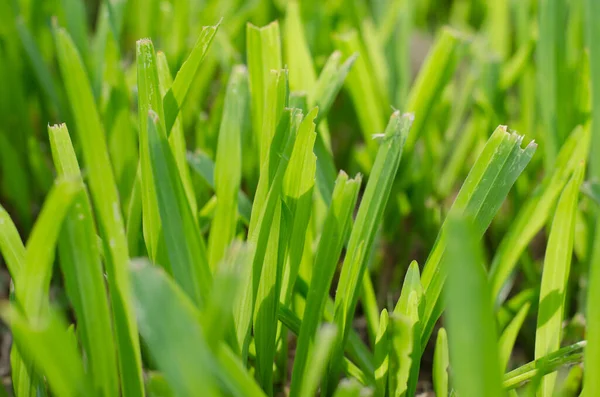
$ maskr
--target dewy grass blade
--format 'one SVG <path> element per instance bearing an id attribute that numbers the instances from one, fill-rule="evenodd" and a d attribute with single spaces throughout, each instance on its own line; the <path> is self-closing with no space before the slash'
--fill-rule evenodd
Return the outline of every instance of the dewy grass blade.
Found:
<path id="1" fill-rule="evenodd" d="M 505 126 L 499 126 L 489 139 L 468 175 L 450 210 L 450 214 L 467 216 L 473 218 L 476 234 L 481 237 L 489 225 L 517 178 L 527 165 L 535 152 L 537 146 L 533 141 L 523 150 L 520 146 L 523 138 L 514 133 L 508 133 Z M 444 261 L 447 239 L 447 233 L 443 224 L 432 250 L 425 264 L 421 280 L 426 293 L 426 299 L 421 340 L 422 348 L 426 345 L 435 323 L 443 310 L 443 304 L 439 299 L 447 272 Z"/>
<path id="2" fill-rule="evenodd" d="M 583 161 L 577 168 L 561 194 L 556 209 L 547 246 L 541 283 L 535 345 L 535 356 L 537 360 L 559 349 L 562 331 L 562 323 L 565 312 L 565 298 L 573 248 L 573 240 L 575 228 L 575 215 L 577 208 L 579 190 L 585 170 L 585 165 Z M 544 397 L 552 395 L 557 374 L 548 374 L 542 381 L 538 394 Z"/>
<path id="3" fill-rule="evenodd" d="M 188 396 L 218 395 L 214 377 L 220 369 L 205 338 L 205 332 L 198 321 L 199 315 L 195 305 L 183 291 L 178 288 L 161 269 L 142 260 L 136 260 L 132 265 L 132 276 L 133 292 L 140 332 L 159 368 L 164 374 L 175 395 Z"/>
<path id="4" fill-rule="evenodd" d="M 343 172 L 337 177 L 331 204 L 324 223 L 322 235 L 316 254 L 312 282 L 309 289 L 304 315 L 298 338 L 291 383 L 290 396 L 299 396 L 302 380 L 307 370 L 306 366 L 309 351 L 314 339 L 317 328 L 322 318 L 330 287 L 345 239 L 350 229 L 351 219 L 361 182 L 361 176 L 349 180 L 347 175 Z"/>
<path id="5" fill-rule="evenodd" d="M 205 56 L 219 27 L 220 22 L 213 26 L 204 26 L 190 54 L 177 73 L 172 85 L 162 99 L 165 113 L 165 131 L 169 134 L 184 103 L 192 83 L 200 68 L 201 63 Z"/>
<path id="6" fill-rule="evenodd" d="M 110 397 L 118 394 L 118 376 L 110 311 L 104 283 L 103 272 L 97 240 L 97 235 L 89 198 L 86 191 L 82 189 L 74 198 L 74 202 L 65 218 L 59 244 L 60 262 L 67 292 L 75 311 L 77 320 L 78 330 L 89 365 L 94 389 L 100 391 L 103 396 Z M 66 125 L 62 124 L 48 127 L 54 163 L 59 177 L 81 179 L 79 167 Z"/>
<path id="7" fill-rule="evenodd" d="M 238 215 L 238 194 L 240 190 L 241 179 L 242 157 L 241 141 L 245 123 L 245 119 L 249 116 L 249 94 L 247 69 L 243 66 L 236 66 L 232 71 L 228 84 L 222 120 L 219 133 L 217 149 L 214 180 L 216 189 L 217 203 L 209 237 L 208 249 L 209 253 L 209 263 L 213 272 L 235 235 Z"/>
<path id="8" fill-rule="evenodd" d="M 155 188 L 157 204 L 163 229 L 166 249 L 174 279 L 193 302 L 201 308 L 209 294 L 212 278 L 208 263 L 205 244 L 190 209 L 180 177 L 162 125 L 157 119 L 155 114 L 150 114 L 148 122 L 148 149 L 150 165 L 154 180 L 158 182 Z"/>
<path id="9" fill-rule="evenodd" d="M 448 223 L 448 232 L 447 263 L 449 267 L 446 295 L 448 305 L 447 322 L 452 373 L 457 392 L 465 396 L 502 396 L 501 373 L 498 356 L 498 342 L 492 310 L 492 303 L 487 279 L 483 265 L 483 255 L 478 234 L 468 219 L 451 217 Z"/>
<path id="10" fill-rule="evenodd" d="M 59 180 L 50 191 L 27 242 L 24 263 L 15 286 L 15 298 L 19 307 L 29 321 L 33 321 L 40 316 L 46 314 L 49 308 L 49 291 L 56 246 L 64 218 L 77 194 L 82 190 L 81 181 Z M 11 363 L 13 367 L 13 381 L 16 392 L 20 395 L 29 395 L 31 388 L 36 386 L 36 381 L 31 363 L 19 361 L 18 354 L 11 357 Z"/>
<path id="11" fill-rule="evenodd" d="M 449 376 L 448 372 L 449 368 L 449 355 L 447 334 L 445 328 L 440 328 L 437 335 L 433 363 L 433 386 L 436 397 L 448 397 L 449 384 L 448 381 Z"/>
<path id="12" fill-rule="evenodd" d="M 339 282 L 335 298 L 335 308 L 334 321 L 340 331 L 337 339 L 331 364 L 330 380 L 334 382 L 340 370 L 335 368 L 343 354 L 344 347 L 351 329 L 350 325 L 353 318 L 367 264 L 375 234 L 381 220 L 400 161 L 404 145 L 412 124 L 413 116 L 409 114 L 402 115 L 398 112 L 394 112 L 391 117 L 369 178 L 349 240 L 346 256 L 343 263 Z"/>
<path id="13" fill-rule="evenodd" d="M 65 31 L 61 28 L 54 30 L 59 64 L 74 117 L 79 141 L 81 145 L 87 171 L 89 175 L 89 184 L 105 252 L 105 262 L 117 343 L 122 396 L 126 397 L 143 395 L 142 369 L 139 343 L 133 310 L 129 300 L 129 274 L 127 269 L 129 260 L 127 244 L 116 185 L 110 161 L 104 132 L 92 93 L 89 81 L 80 58 L 71 39 Z"/>
<path id="14" fill-rule="evenodd" d="M 588 154 L 590 139 L 589 127 L 577 127 L 562 147 L 552 171 L 545 178 L 532 194 L 530 198 L 522 206 L 506 235 L 503 239 L 493 259 L 489 275 L 492 287 L 492 295 L 497 302 L 502 302 L 504 296 L 508 293 L 502 291 L 519 258 L 529 243 L 540 229 L 544 226 L 553 209 L 560 192 L 576 167 Z"/>
<path id="15" fill-rule="evenodd" d="M 71 336 L 67 329 L 67 324 L 54 312 L 44 314 L 40 317 L 27 318 L 20 313 L 18 309 L 12 306 L 7 306 L 0 309 L 0 315 L 6 323 L 10 326 L 15 344 L 22 353 L 24 358 L 34 363 L 35 368 L 43 374 L 54 394 L 62 396 L 77 396 L 84 395 L 91 390 L 89 382 L 84 372 L 84 366 L 79 352 L 76 345 L 69 340 Z M 24 391 L 15 387 L 15 393 L 23 393 Z M 40 390 L 32 390 L 33 396 Z M 17 395 L 31 395 L 27 393 Z"/>
<path id="16" fill-rule="evenodd" d="M 168 139 L 185 191 L 192 213 L 197 214 L 197 207 L 196 196 L 193 187 L 186 156 L 186 144 L 182 121 L 182 117 L 177 116 L 175 120 L 170 134 L 168 134 Z M 173 82 L 165 54 L 162 52 L 157 52 L 157 66 L 159 81 L 160 92 L 162 96 L 166 95 L 167 90 L 171 87 Z"/>
<path id="17" fill-rule="evenodd" d="M 15 225 L 6 210 L 0 204 L 0 253 L 4 260 L 9 271 L 10 275 L 13 280 L 17 280 L 20 271 L 24 265 L 25 257 L 25 247 L 22 241 Z"/>

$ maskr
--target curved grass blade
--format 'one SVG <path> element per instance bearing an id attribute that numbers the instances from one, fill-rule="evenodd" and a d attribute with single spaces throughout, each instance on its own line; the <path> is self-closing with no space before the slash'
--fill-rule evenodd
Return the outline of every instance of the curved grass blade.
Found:
<path id="1" fill-rule="evenodd" d="M 487 279 L 483 265 L 483 254 L 479 241 L 479 235 L 469 221 L 452 216 L 447 224 L 448 232 L 447 263 L 449 267 L 446 296 L 448 306 L 447 319 L 452 374 L 458 394 L 466 396 L 502 396 L 500 371 L 498 355 L 498 342 L 492 310 L 492 303 Z"/>
<path id="2" fill-rule="evenodd" d="M 104 247 L 106 272 L 108 280 L 115 331 L 118 348 L 119 369 L 121 381 L 121 392 L 124 397 L 143 395 L 143 386 L 139 342 L 133 310 L 129 301 L 130 289 L 128 268 L 129 256 L 117 189 L 110 161 L 104 132 L 93 96 L 89 81 L 80 58 L 74 45 L 67 32 L 57 27 L 55 33 L 58 61 L 75 121 L 76 130 L 82 149 L 86 168 L 89 175 L 89 184 Z"/>
<path id="3" fill-rule="evenodd" d="M 59 244 L 60 263 L 68 296 L 72 302 L 77 320 L 77 327 L 90 368 L 94 389 L 106 397 L 110 397 L 118 394 L 118 376 L 109 305 L 106 293 L 95 224 L 93 218 L 90 201 L 86 191 L 82 189 L 74 199 L 74 203 L 65 218 Z M 54 162 L 59 177 L 81 179 L 79 167 L 66 125 L 48 126 L 49 135 Z"/>
<path id="4" fill-rule="evenodd" d="M 562 323 L 565 311 L 565 296 L 569 276 L 573 245 L 573 240 L 575 228 L 575 221 L 579 192 L 585 170 L 583 161 L 575 171 L 562 193 L 557 205 L 547 246 L 541 283 L 535 345 L 535 356 L 537 360 L 559 349 L 560 345 L 562 329 Z M 544 396 L 551 396 L 553 392 L 557 374 L 548 374 L 543 378 L 537 395 Z"/>

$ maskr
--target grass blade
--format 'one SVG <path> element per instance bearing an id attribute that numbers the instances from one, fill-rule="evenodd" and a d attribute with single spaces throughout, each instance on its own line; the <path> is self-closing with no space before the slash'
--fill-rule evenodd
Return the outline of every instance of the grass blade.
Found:
<path id="1" fill-rule="evenodd" d="M 433 366 L 433 385 L 436 397 L 447 397 L 449 388 L 448 377 L 449 363 L 448 340 L 446 331 L 443 327 L 438 332 L 435 348 Z"/>
<path id="2" fill-rule="evenodd" d="M 340 331 L 334 350 L 332 365 L 336 366 L 343 354 L 344 347 L 349 334 L 350 326 L 358 299 L 362 282 L 375 235 L 390 193 L 391 187 L 398 169 L 403 148 L 410 129 L 413 117 L 409 114 L 401 116 L 399 112 L 394 112 L 391 117 L 371 173 L 350 237 L 347 251 L 342 268 L 335 299 L 335 311 L 334 320 Z M 332 381 L 337 377 L 339 370 L 331 368 Z"/>
<path id="3" fill-rule="evenodd" d="M 129 301 L 129 275 L 127 269 L 129 258 L 127 244 L 116 185 L 109 158 L 105 135 L 86 74 L 81 60 L 70 37 L 63 29 L 57 28 L 55 33 L 58 61 L 74 117 L 78 140 L 81 145 L 85 164 L 89 177 L 90 190 L 104 246 L 106 271 L 108 280 L 116 339 L 118 347 L 119 370 L 121 378 L 121 392 L 124 397 L 143 395 L 143 386 L 139 343 L 133 310 Z"/>
<path id="4" fill-rule="evenodd" d="M 60 263 L 68 296 L 72 302 L 77 320 L 78 332 L 81 338 L 84 351 L 88 360 L 94 388 L 106 397 L 118 394 L 118 376 L 110 311 L 106 294 L 99 248 L 97 242 L 97 235 L 89 199 L 86 191 L 82 189 L 76 196 L 73 204 L 66 216 L 59 242 Z M 59 177 L 81 179 L 79 167 L 66 125 L 49 126 L 48 129 L 54 162 Z"/>
<path id="5" fill-rule="evenodd" d="M 291 382 L 290 396 L 296 396 L 300 394 L 301 385 L 307 371 L 306 366 L 308 358 L 308 353 L 315 337 L 318 325 L 321 321 L 327 299 L 328 293 L 345 239 L 350 229 L 351 219 L 362 177 L 358 176 L 354 179 L 349 179 L 343 171 L 337 178 L 330 207 L 324 222 L 322 237 L 319 243 L 315 259 L 314 272 L 307 298 L 302 324 L 300 328 Z"/>
<path id="6" fill-rule="evenodd" d="M 575 227 L 575 216 L 578 200 L 579 190 L 583 177 L 585 168 L 583 163 L 581 163 L 565 187 L 558 202 L 547 246 L 541 284 L 535 346 L 535 356 L 537 360 L 559 349 L 560 345 L 563 319 L 565 311 L 565 298 L 567 283 L 569 277 Z M 538 394 L 542 396 L 552 396 L 556 378 L 556 374 L 549 374 L 543 378 Z"/>
<path id="7" fill-rule="evenodd" d="M 519 311 L 503 332 L 499 339 L 500 365 L 503 370 L 507 367 L 519 332 L 528 313 L 531 305 L 527 302 Z"/>
<path id="8" fill-rule="evenodd" d="M 330 325 L 324 325 L 317 333 L 314 344 L 311 348 L 311 362 L 314 363 L 307 371 L 302 379 L 302 384 L 299 395 L 301 397 L 310 397 L 316 395 L 319 381 L 324 371 L 335 340 L 336 330 L 334 326 Z"/>
<path id="9" fill-rule="evenodd" d="M 242 161 L 241 142 L 245 119 L 248 114 L 249 99 L 248 76 L 246 68 L 242 66 L 235 66 L 228 83 L 223 114 L 218 140 L 215 170 L 215 180 L 217 200 L 217 204 L 209 238 L 209 262 L 213 271 L 225 252 L 226 247 L 230 244 L 235 235 L 238 215 L 238 194 L 240 190 Z"/>
<path id="10" fill-rule="evenodd" d="M 448 225 L 448 262 L 449 267 L 446 296 L 448 304 L 447 321 L 452 372 L 457 392 L 465 396 L 502 396 L 498 349 L 498 342 L 492 310 L 492 303 L 488 283 L 483 266 L 483 254 L 478 242 L 479 238 L 473 227 L 463 218 L 450 218 Z"/>
<path id="11" fill-rule="evenodd" d="M 16 280 L 20 271 L 24 265 L 25 257 L 25 248 L 14 223 L 5 209 L 0 204 L 0 251 L 12 278 Z"/>

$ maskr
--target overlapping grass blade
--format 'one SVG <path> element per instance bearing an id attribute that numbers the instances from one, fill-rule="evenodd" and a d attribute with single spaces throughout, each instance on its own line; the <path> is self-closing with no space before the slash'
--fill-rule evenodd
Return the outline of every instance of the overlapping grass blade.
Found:
<path id="1" fill-rule="evenodd" d="M 106 271 L 107 275 L 118 351 L 119 367 L 121 379 L 121 392 L 124 397 L 142 395 L 143 386 L 141 368 L 141 359 L 135 319 L 129 299 L 128 249 L 115 180 L 109 159 L 105 135 L 86 74 L 81 60 L 69 35 L 63 29 L 57 28 L 55 32 L 55 37 L 59 64 L 74 118 L 79 143 L 81 144 L 86 168 L 89 175 L 89 185 L 104 247 Z"/>
<path id="2" fill-rule="evenodd" d="M 388 386 L 388 395 L 397 397 L 409 395 L 412 395 L 409 389 L 409 380 L 411 369 L 413 365 L 412 358 L 414 350 L 414 339 L 416 335 L 413 331 L 416 320 L 418 307 L 417 297 L 415 292 L 411 292 L 409 300 L 409 310 L 413 318 L 410 318 L 398 313 L 392 313 L 389 320 L 388 333 L 390 354 L 389 352 Z"/>
<path id="3" fill-rule="evenodd" d="M 65 282 L 66 289 L 76 315 L 79 335 L 89 364 L 94 389 L 108 397 L 118 394 L 118 376 L 109 305 L 106 293 L 95 224 L 88 195 L 83 188 L 74 198 L 74 202 L 65 218 L 59 244 L 60 263 Z M 79 167 L 66 125 L 62 124 L 48 127 L 54 163 L 59 177 L 81 179 Z"/>
<path id="4" fill-rule="evenodd" d="M 410 114 L 402 115 L 398 112 L 394 112 L 391 117 L 374 164 L 369 181 L 366 187 L 350 237 L 336 293 L 334 321 L 340 331 L 337 339 L 331 364 L 331 381 L 334 381 L 340 371 L 335 368 L 343 354 L 344 346 L 348 338 L 351 323 L 358 300 L 360 289 L 367 265 L 376 231 L 381 220 L 400 161 L 404 144 L 409 133 L 413 118 Z"/>
<path id="5" fill-rule="evenodd" d="M 52 188 L 47 198 L 26 244 L 25 259 L 15 284 L 15 298 L 18 305 L 27 320 L 33 321 L 40 316 L 46 314 L 49 308 L 49 291 L 56 246 L 58 238 L 64 218 L 77 194 L 82 188 L 81 181 L 60 180 Z M 29 395 L 32 389 L 36 387 L 38 382 L 32 370 L 31 363 L 21 361 L 19 352 L 13 347 L 11 358 L 13 381 L 13 387 L 19 395 Z"/>
<path id="6" fill-rule="evenodd" d="M 565 313 L 565 297 L 568 279 L 569 277 L 575 227 L 575 215 L 577 208 L 579 190 L 584 174 L 584 163 L 581 163 L 577 168 L 561 194 L 557 205 L 547 246 L 541 283 L 535 346 L 535 357 L 538 359 L 558 350 L 560 346 L 562 330 L 562 323 Z M 539 391 L 539 396 L 551 396 L 553 392 L 557 374 L 548 374 L 542 381 Z"/>
<path id="7" fill-rule="evenodd" d="M 440 328 L 437 335 L 433 363 L 433 386 L 436 396 L 437 397 L 448 397 L 449 384 L 448 380 L 449 376 L 448 372 L 449 368 L 449 355 L 447 334 L 445 328 Z"/>
<path id="8" fill-rule="evenodd" d="M 309 289 L 302 324 L 300 328 L 292 376 L 290 395 L 295 396 L 299 395 L 303 378 L 307 370 L 306 366 L 309 352 L 314 340 L 318 325 L 321 321 L 327 299 L 328 293 L 345 239 L 350 229 L 351 219 L 362 177 L 358 176 L 354 179 L 349 179 L 343 171 L 337 178 L 331 204 L 324 222 L 322 235 L 316 254 L 312 282 Z"/>
<path id="9" fill-rule="evenodd" d="M 514 183 L 531 159 L 537 146 L 533 141 L 524 150 L 520 147 L 523 137 L 513 133 L 508 133 L 505 126 L 499 126 L 489 139 L 472 168 L 450 210 L 450 214 L 467 216 L 474 219 L 475 232 L 481 238 Z M 444 261 L 448 235 L 443 225 L 432 250 L 425 264 L 421 280 L 425 291 L 426 299 L 421 340 L 421 347 L 425 346 L 433 329 L 433 326 L 443 311 L 443 305 L 439 299 L 447 272 Z"/>
<path id="10" fill-rule="evenodd" d="M 5 322 L 10 326 L 15 344 L 26 360 L 32 363 L 36 371 L 44 375 L 52 391 L 55 395 L 76 397 L 84 394 L 91 389 L 88 379 L 84 372 L 84 366 L 79 352 L 76 345 L 70 340 L 71 336 L 64 321 L 54 312 L 46 313 L 29 318 L 21 314 L 15 306 L 8 306 L 1 309 L 0 314 Z M 16 395 L 34 395 L 41 390 L 30 390 L 31 394 L 14 384 Z"/>
<path id="11" fill-rule="evenodd" d="M 379 323 L 379 328 L 376 335 L 374 348 L 375 372 L 375 385 L 376 387 L 375 392 L 377 396 L 385 396 L 387 391 L 389 368 L 389 346 L 388 335 L 389 315 L 387 309 L 384 308 L 380 314 Z"/>
<path id="12" fill-rule="evenodd" d="M 249 114 L 248 108 L 249 104 L 248 77 L 247 69 L 243 66 L 236 66 L 233 70 L 228 83 L 222 120 L 218 140 L 215 169 L 215 181 L 217 204 L 208 243 L 209 255 L 209 264 L 213 270 L 222 257 L 226 248 L 234 238 L 236 230 L 238 214 L 238 195 L 240 190 L 242 161 L 241 140 L 246 118 Z"/>
<path id="13" fill-rule="evenodd" d="M 327 360 L 331 352 L 335 339 L 336 331 L 335 326 L 325 324 L 317 333 L 314 344 L 310 349 L 311 362 L 313 363 L 304 374 L 302 378 L 302 384 L 298 395 L 301 397 L 310 397 L 315 395 L 317 390 L 319 381 L 326 367 Z"/>
<path id="14" fill-rule="evenodd" d="M 15 225 L 6 210 L 0 204 L 0 251 L 10 274 L 13 280 L 16 280 L 20 271 L 24 265 L 25 257 L 25 247 L 20 237 L 17 229 Z"/>
<path id="15" fill-rule="evenodd" d="M 589 128 L 577 127 L 562 147 L 552 171 L 544 179 L 521 208 L 495 254 L 490 270 L 490 279 L 492 287 L 492 295 L 498 302 L 502 302 L 504 297 L 508 291 L 504 292 L 502 290 L 522 253 L 536 234 L 544 225 L 552 212 L 559 195 L 562 189 L 575 168 L 587 155 L 589 149 L 590 135 Z"/>
<path id="16" fill-rule="evenodd" d="M 448 308 L 446 316 L 453 378 L 456 389 L 460 395 L 471 396 L 483 395 L 490 396 L 502 396 L 501 373 L 498 356 L 498 342 L 492 310 L 492 303 L 488 283 L 483 266 L 483 256 L 479 241 L 479 235 L 468 219 L 453 217 L 447 224 L 448 232 L 447 263 L 449 267 L 446 294 Z"/>
<path id="17" fill-rule="evenodd" d="M 148 125 L 148 150 L 150 157 L 150 165 L 154 180 L 157 184 L 155 189 L 160 218 L 163 228 L 166 249 L 174 279 L 195 304 L 201 308 L 210 291 L 211 283 L 211 275 L 207 259 L 205 244 L 190 209 L 180 177 L 162 125 L 154 114 L 149 116 Z"/>

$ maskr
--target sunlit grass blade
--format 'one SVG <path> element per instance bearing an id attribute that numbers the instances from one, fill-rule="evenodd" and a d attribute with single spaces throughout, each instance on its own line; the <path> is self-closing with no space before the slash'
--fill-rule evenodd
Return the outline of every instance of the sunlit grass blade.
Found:
<path id="1" fill-rule="evenodd" d="M 237 66 L 233 69 L 228 83 L 222 120 L 218 140 L 215 170 L 215 180 L 217 203 L 215 214 L 211 228 L 208 245 L 210 266 L 214 270 L 226 249 L 235 236 L 238 214 L 238 197 L 241 181 L 242 156 L 241 141 L 245 125 L 245 118 L 250 115 L 248 110 L 249 104 L 248 77 L 247 69 L 242 66 Z"/>
<path id="2" fill-rule="evenodd" d="M 188 396 L 217 395 L 217 387 L 214 376 L 219 369 L 215 359 L 205 338 L 205 332 L 198 321 L 199 314 L 193 303 L 185 293 L 177 287 L 160 268 L 138 259 L 132 265 L 132 284 L 140 333 L 159 368 L 163 373 L 175 395 Z"/>
<path id="3" fill-rule="evenodd" d="M 299 333 L 291 383 L 290 396 L 299 396 L 302 380 L 306 372 L 306 367 L 309 351 L 315 337 L 318 325 L 322 318 L 330 287 L 344 242 L 350 228 L 352 212 L 353 212 L 361 182 L 360 176 L 349 180 L 347 175 L 342 172 L 338 177 L 335 186 L 331 204 L 324 223 L 322 236 L 317 249 L 312 280 L 309 290 L 302 323 Z"/>
<path id="4" fill-rule="evenodd" d="M 128 266 L 129 256 L 117 189 L 108 154 L 106 139 L 87 76 L 80 58 L 71 39 L 63 29 L 57 28 L 55 32 L 55 37 L 59 64 L 74 118 L 78 140 L 81 145 L 86 169 L 89 176 L 89 185 L 104 247 L 106 269 L 116 336 L 121 382 L 121 392 L 124 397 L 141 395 L 143 386 L 139 343 L 133 310 L 129 301 L 130 292 Z"/>
<path id="5" fill-rule="evenodd" d="M 287 3 L 286 12 L 286 16 L 284 22 L 284 44 L 286 65 L 290 68 L 290 89 L 293 91 L 311 91 L 317 80 L 316 74 L 314 69 L 312 57 L 305 38 L 304 31 L 300 14 L 300 10 L 298 2 L 294 0 Z"/>
<path id="6" fill-rule="evenodd" d="M 330 325 L 324 325 L 316 334 L 314 345 L 310 349 L 311 362 L 314 363 L 307 370 L 302 379 L 302 384 L 298 395 L 301 397 L 310 397 L 315 395 L 317 390 L 319 381 L 326 367 L 327 361 L 332 349 L 335 338 L 336 330 L 334 326 Z"/>
<path id="7" fill-rule="evenodd" d="M 25 247 L 23 243 L 16 227 L 6 210 L 0 204 L 0 253 L 4 260 L 10 274 L 14 281 L 16 280 L 20 271 L 24 265 L 25 257 Z"/>
<path id="8" fill-rule="evenodd" d="M 567 283 L 569 278 L 575 228 L 575 215 L 577 208 L 580 187 L 585 169 L 583 161 L 577 168 L 561 194 L 557 205 L 547 246 L 541 283 L 535 345 L 535 356 L 537 360 L 559 349 L 561 340 L 563 318 L 565 314 L 565 304 Z M 556 379 L 556 374 L 548 374 L 542 381 L 538 395 L 546 397 L 552 395 Z"/>
<path id="9" fill-rule="evenodd" d="M 398 169 L 404 145 L 412 124 L 413 116 L 409 114 L 402 115 L 398 112 L 394 112 L 391 117 L 380 147 L 367 185 L 351 232 L 335 298 L 335 310 L 334 321 L 340 331 L 337 339 L 331 364 L 330 380 L 334 383 L 339 371 L 335 368 L 343 354 L 344 346 L 348 338 L 351 323 L 359 296 L 362 282 L 370 255 L 374 238 L 389 197 L 390 191 Z"/>
<path id="10" fill-rule="evenodd" d="M 492 263 L 489 276 L 492 284 L 492 295 L 498 302 L 502 302 L 508 291 L 504 292 L 502 290 L 516 265 L 519 258 L 529 243 L 544 225 L 551 214 L 560 193 L 575 168 L 588 154 L 590 138 L 589 128 L 578 127 L 570 136 L 563 146 L 551 171 L 547 170 L 548 174 L 521 208 L 495 254 Z"/>
<path id="11" fill-rule="evenodd" d="M 389 368 L 389 346 L 388 335 L 389 315 L 387 309 L 384 308 L 380 314 L 379 323 L 379 328 L 376 335 L 374 349 L 375 371 L 375 377 L 376 387 L 375 392 L 377 396 L 385 396 L 387 391 Z"/>
<path id="12" fill-rule="evenodd" d="M 190 88 L 194 79 L 219 27 L 219 23 L 215 25 L 202 27 L 201 32 L 191 52 L 177 73 L 172 85 L 162 99 L 164 108 L 166 132 L 169 134 L 181 109 L 184 104 Z"/>
<path id="13" fill-rule="evenodd" d="M 54 186 L 48 195 L 43 207 L 26 244 L 25 260 L 15 284 L 15 298 L 18 305 L 27 320 L 33 321 L 40 316 L 46 314 L 49 308 L 49 291 L 56 246 L 64 218 L 78 193 L 82 188 L 81 181 L 60 180 Z M 21 361 L 14 345 L 11 357 L 13 383 L 16 393 L 29 396 L 31 388 L 36 388 L 35 375 L 32 371 L 31 363 Z"/>
<path id="14" fill-rule="evenodd" d="M 164 131 L 155 114 L 150 114 L 148 122 L 148 148 L 151 169 L 156 185 L 157 202 L 164 235 L 166 249 L 174 279 L 182 288 L 196 305 L 202 307 L 210 291 L 211 281 L 211 276 L 204 242 L 191 211 L 173 156 Z"/>
<path id="15" fill-rule="evenodd" d="M 65 218 L 59 244 L 60 263 L 65 282 L 67 293 L 73 305 L 77 321 L 78 331 L 89 365 L 93 385 L 95 390 L 108 397 L 118 394 L 118 376 L 109 305 L 106 293 L 95 224 L 88 195 L 83 188 L 74 198 L 74 202 Z M 81 179 L 79 167 L 66 125 L 62 124 L 48 127 L 54 163 L 59 177 Z"/>
<path id="16" fill-rule="evenodd" d="M 520 310 L 502 333 L 499 340 L 500 361 L 500 365 L 503 370 L 505 370 L 508 364 L 519 332 L 525 320 L 531 306 L 531 303 L 526 303 Z"/>
<path id="17" fill-rule="evenodd" d="M 478 234 L 467 218 L 452 217 L 447 224 L 448 232 L 447 263 L 449 267 L 446 295 L 448 309 L 446 315 L 453 380 L 458 393 L 465 396 L 502 396 L 501 373 L 498 356 L 498 342 L 492 310 L 492 303 L 487 279 L 483 265 L 483 255 Z"/>
<path id="18" fill-rule="evenodd" d="M 91 388 L 84 371 L 84 366 L 79 352 L 76 345 L 69 340 L 71 336 L 67 329 L 67 324 L 59 317 L 58 313 L 50 312 L 29 318 L 21 314 L 15 306 L 4 306 L 0 314 L 5 322 L 10 326 L 15 344 L 26 360 L 32 363 L 36 371 L 44 375 L 52 391 L 55 395 L 76 397 L 87 393 Z M 36 391 L 31 389 L 31 394 L 13 385 L 16 393 L 25 393 L 17 395 L 36 395 Z"/>
<path id="19" fill-rule="evenodd" d="M 533 379 L 539 377 L 552 373 L 565 366 L 579 363 L 583 361 L 583 351 L 586 346 L 586 341 L 581 341 L 574 344 L 562 348 L 543 357 L 530 362 L 519 367 L 504 375 L 503 385 L 505 389 L 510 389 L 518 387 L 524 383 Z"/>
<path id="20" fill-rule="evenodd" d="M 397 397 L 414 394 L 409 388 L 409 380 L 411 369 L 413 365 L 412 358 L 414 351 L 414 338 L 419 336 L 414 331 L 414 324 L 416 321 L 418 306 L 416 293 L 412 291 L 408 302 L 410 314 L 413 318 L 410 318 L 398 313 L 392 313 L 389 320 L 388 332 L 389 344 L 388 391 L 388 395 Z"/>
<path id="21" fill-rule="evenodd" d="M 362 385 L 354 379 L 347 379 L 341 381 L 334 394 L 332 395 L 335 397 L 358 397 L 365 393 L 365 389 L 363 389 Z"/>
<path id="22" fill-rule="evenodd" d="M 499 126 L 489 139 L 470 171 L 450 210 L 450 214 L 461 215 L 473 218 L 475 231 L 480 238 L 488 227 L 504 200 L 515 181 L 530 161 L 537 147 L 533 141 L 525 148 L 521 149 L 522 136 L 508 132 L 505 126 Z M 448 235 L 443 225 L 425 264 L 421 280 L 426 293 L 426 298 L 421 341 L 421 346 L 425 347 L 433 328 L 433 326 L 443 311 L 443 304 L 439 299 L 448 270 L 445 266 L 444 259 Z"/>
<path id="23" fill-rule="evenodd" d="M 186 143 L 181 116 L 176 116 L 171 132 L 168 134 L 168 140 L 175 159 L 178 171 L 181 178 L 190 207 L 193 215 L 197 213 L 197 209 L 196 196 L 193 188 L 186 156 Z M 162 96 L 166 95 L 167 90 L 172 86 L 173 82 L 171 74 L 164 52 L 157 52 L 157 64 L 160 92 Z"/>
<path id="24" fill-rule="evenodd" d="M 447 334 L 445 328 L 440 328 L 437 335 L 433 363 L 433 386 L 436 396 L 437 397 L 448 397 L 449 384 L 448 381 L 449 376 L 448 372 L 449 368 L 449 354 Z"/>

